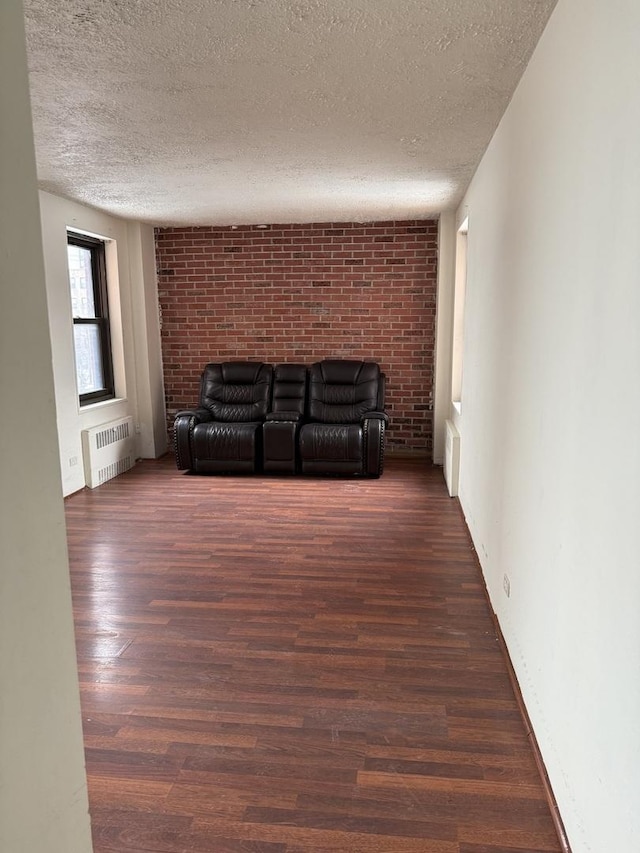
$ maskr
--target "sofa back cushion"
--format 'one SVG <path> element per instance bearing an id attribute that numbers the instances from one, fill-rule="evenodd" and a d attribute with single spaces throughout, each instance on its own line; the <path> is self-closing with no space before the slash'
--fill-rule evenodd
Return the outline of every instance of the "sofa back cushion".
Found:
<path id="1" fill-rule="evenodd" d="M 200 405 L 210 411 L 216 421 L 242 423 L 262 421 L 266 416 L 270 404 L 273 372 L 272 365 L 255 362 L 241 362 L 210 363 L 206 366 L 202 375 Z"/>
<path id="2" fill-rule="evenodd" d="M 309 372 L 309 416 L 311 420 L 326 423 L 359 423 L 364 415 L 368 412 L 376 410 L 378 403 L 378 394 L 381 377 L 379 366 L 375 363 L 351 360 L 328 359 L 312 365 Z"/>
<path id="3" fill-rule="evenodd" d="M 277 364 L 274 369 L 273 392 L 271 411 L 276 412 L 286 412 L 295 413 L 301 416 L 305 415 L 307 387 L 307 367 L 303 364 Z"/>

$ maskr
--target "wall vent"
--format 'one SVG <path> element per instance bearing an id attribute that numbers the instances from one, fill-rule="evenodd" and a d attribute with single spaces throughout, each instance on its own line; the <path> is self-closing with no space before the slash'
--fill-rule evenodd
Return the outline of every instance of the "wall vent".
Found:
<path id="1" fill-rule="evenodd" d="M 133 467 L 135 463 L 133 424 L 133 417 L 128 417 L 123 419 L 103 424 L 93 428 L 82 431 L 83 458 L 86 483 L 90 488 L 94 488 L 123 473 Z"/>
<path id="2" fill-rule="evenodd" d="M 460 436 L 457 429 L 451 420 L 446 420 L 445 425 L 445 430 L 446 434 L 445 441 L 444 468 L 444 475 L 450 497 L 454 497 L 458 496 L 459 475 L 460 447 Z"/>

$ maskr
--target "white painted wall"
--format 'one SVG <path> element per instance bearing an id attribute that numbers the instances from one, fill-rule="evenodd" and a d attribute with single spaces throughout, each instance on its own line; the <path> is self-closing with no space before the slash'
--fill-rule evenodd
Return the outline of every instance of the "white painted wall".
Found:
<path id="1" fill-rule="evenodd" d="M 461 501 L 575 853 L 640 852 L 640 417 L 640 4 L 635 0 L 560 0 L 518 89 L 473 180 L 456 220 L 470 214 L 463 381 Z M 505 572 L 511 579 L 511 598 L 501 588 Z"/>
<path id="2" fill-rule="evenodd" d="M 137 456 L 155 458 L 166 451 L 166 436 L 153 238 L 152 227 L 119 219 L 68 200 L 41 191 L 40 199 L 44 256 L 51 335 L 63 492 L 67 495 L 83 487 L 85 482 L 80 431 L 123 416 L 131 415 L 140 428 L 137 444 Z M 67 269 L 66 232 L 67 227 L 91 233 L 114 241 L 107 245 L 107 271 L 117 399 L 80 408 L 76 389 L 72 321 Z"/>
<path id="3" fill-rule="evenodd" d="M 167 431 L 160 331 L 160 321 L 156 271 L 155 242 L 152 228 L 136 222 L 128 222 L 128 244 L 130 248 L 130 272 L 132 284 L 132 307 L 136 371 L 135 380 L 137 391 L 140 429 L 139 448 L 141 457 L 152 458 L 160 456 L 167 450 Z"/>
<path id="4" fill-rule="evenodd" d="M 4 0 L 0 5 L 0 230 L 0 385 L 3 403 L 0 446 L 0 851 L 13 853 L 91 853 L 91 841 L 62 496 L 56 434 L 54 394 L 35 167 L 24 42 L 22 5 L 18 0 Z"/>

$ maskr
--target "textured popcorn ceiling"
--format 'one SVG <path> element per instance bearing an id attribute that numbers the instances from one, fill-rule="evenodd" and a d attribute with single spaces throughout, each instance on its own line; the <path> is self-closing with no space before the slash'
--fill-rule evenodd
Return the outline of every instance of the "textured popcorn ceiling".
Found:
<path id="1" fill-rule="evenodd" d="M 556 0 L 153 0 L 24 0 L 38 169 L 42 188 L 122 216 L 162 224 L 243 224 L 426 217 L 453 206 L 460 198 L 510 98 Z"/>

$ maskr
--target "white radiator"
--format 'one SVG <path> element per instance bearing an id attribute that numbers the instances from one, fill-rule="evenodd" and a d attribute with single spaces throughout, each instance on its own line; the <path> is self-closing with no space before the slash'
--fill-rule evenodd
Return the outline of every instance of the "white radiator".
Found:
<path id="1" fill-rule="evenodd" d="M 133 423 L 133 417 L 128 417 L 114 421 L 86 430 L 82 430 L 83 459 L 86 484 L 92 489 L 128 470 L 135 464 L 135 457 Z"/>
<path id="2" fill-rule="evenodd" d="M 460 453 L 460 436 L 457 429 L 451 420 L 445 421 L 445 433 L 444 475 L 450 497 L 456 497 L 458 494 Z"/>

